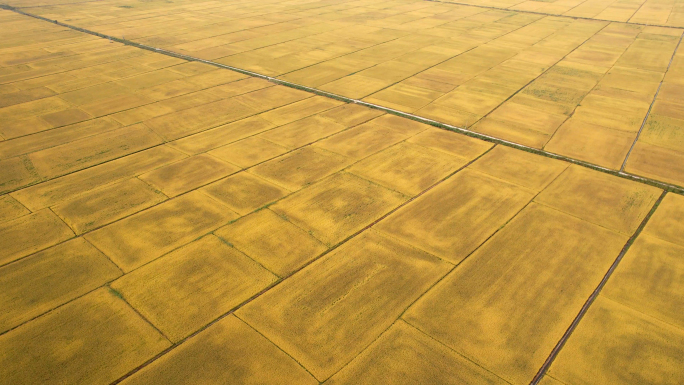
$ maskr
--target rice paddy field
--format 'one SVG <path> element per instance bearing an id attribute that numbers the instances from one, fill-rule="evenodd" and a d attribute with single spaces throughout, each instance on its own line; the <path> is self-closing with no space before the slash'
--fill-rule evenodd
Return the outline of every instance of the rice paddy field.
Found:
<path id="1" fill-rule="evenodd" d="M 0 384 L 544 384 L 684 384 L 684 47 L 684 2 L 677 0 L 459 0 L 275 0 L 0 0 L 0 259 Z"/>

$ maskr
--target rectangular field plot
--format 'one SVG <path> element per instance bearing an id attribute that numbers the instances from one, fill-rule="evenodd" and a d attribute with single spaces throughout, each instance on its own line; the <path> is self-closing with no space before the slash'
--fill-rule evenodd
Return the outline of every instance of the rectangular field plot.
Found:
<path id="1" fill-rule="evenodd" d="M 619 234 L 537 204 L 531 204 L 411 308 L 403 317 L 409 323 L 468 358 L 513 383 L 524 384 L 530 381 L 568 325 L 617 255 L 627 238 Z"/>
<path id="2" fill-rule="evenodd" d="M 630 157 L 627 161 L 625 170 L 635 174 L 661 180 L 678 185 L 684 184 L 684 128 L 684 65 L 682 51 L 678 50 L 666 75 L 647 121 Z"/>

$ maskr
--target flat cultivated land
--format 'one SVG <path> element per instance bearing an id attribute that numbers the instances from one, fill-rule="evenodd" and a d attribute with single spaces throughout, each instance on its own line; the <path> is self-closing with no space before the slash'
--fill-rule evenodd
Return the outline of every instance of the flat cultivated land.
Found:
<path id="1" fill-rule="evenodd" d="M 480 4 L 499 8 L 478 7 L 420 0 L 392 1 L 229 1 L 225 2 L 106 0 L 102 1 L 28 8 L 31 13 L 114 37 L 258 73 L 356 100 L 360 100 L 613 170 L 630 173 L 680 186 L 684 185 L 684 147 L 681 130 L 684 113 L 676 103 L 684 100 L 682 56 L 676 54 L 684 29 L 671 27 L 670 19 L 641 17 L 653 11 L 652 3 L 593 1 L 570 5 L 580 18 L 554 16 L 560 11 L 515 12 L 513 4 Z M 635 5 L 640 7 L 636 15 L 642 24 L 623 22 L 629 19 L 621 16 Z M 553 2 L 528 1 L 516 6 L 525 8 L 526 3 L 560 7 L 561 0 Z M 669 2 L 667 15 L 677 21 L 676 11 L 676 2 Z M 588 11 L 603 6 L 612 19 Z"/>
<path id="2" fill-rule="evenodd" d="M 560 384 L 681 384 L 684 380 L 684 59 L 681 47 L 684 5 L 671 1 L 483 1 L 473 5 L 428 1 L 102 1 L 18 0 L 0 12 L 0 384 Z"/>

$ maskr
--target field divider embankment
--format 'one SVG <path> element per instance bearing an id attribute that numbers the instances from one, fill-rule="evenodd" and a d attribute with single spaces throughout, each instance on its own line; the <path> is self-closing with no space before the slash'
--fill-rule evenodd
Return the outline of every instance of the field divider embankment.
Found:
<path id="1" fill-rule="evenodd" d="M 409 113 L 356 99 L 351 98 L 310 87 L 294 83 L 240 68 L 178 53 L 89 30 L 36 15 L 5 5 L 0 5 L 0 9 L 4 9 L 84 33 L 92 35 L 115 42 L 189 61 L 199 62 L 266 80 L 272 83 L 308 92 L 348 103 L 353 103 L 401 117 L 489 142 L 509 147 L 547 157 L 564 161 L 635 182 L 651 185 L 673 193 L 684 195 L 684 187 L 637 175 L 628 173 L 622 170 L 615 170 L 607 168 L 588 162 L 520 144 L 470 130 L 466 128 L 451 125 Z"/>

